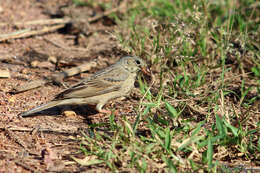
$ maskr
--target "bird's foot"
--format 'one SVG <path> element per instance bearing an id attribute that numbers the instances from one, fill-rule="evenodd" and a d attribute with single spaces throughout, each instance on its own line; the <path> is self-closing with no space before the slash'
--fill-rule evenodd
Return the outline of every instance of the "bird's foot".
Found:
<path id="1" fill-rule="evenodd" d="M 113 111 L 109 110 L 105 110 L 103 109 L 98 112 L 105 114 L 111 114 L 109 115 L 113 114 L 117 116 L 118 114 L 119 116 L 119 114 L 118 110 Z"/>

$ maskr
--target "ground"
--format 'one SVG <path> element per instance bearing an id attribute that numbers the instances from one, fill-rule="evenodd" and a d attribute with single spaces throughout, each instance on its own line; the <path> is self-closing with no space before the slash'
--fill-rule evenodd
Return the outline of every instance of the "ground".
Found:
<path id="1" fill-rule="evenodd" d="M 154 0 L 150 1 L 128 0 L 99 0 L 95 1 L 79 0 L 54 0 L 50 1 L 38 0 L 6 0 L 0 3 L 0 172 L 155 172 L 256 172 L 260 170 L 260 130 L 260 93 L 260 48 L 259 3 L 245 0 L 211 1 L 188 1 Z M 138 56 L 147 62 L 151 72 L 147 75 L 139 75 L 132 93 L 127 97 L 111 101 L 105 105 L 105 109 L 112 110 L 112 114 L 97 113 L 91 106 L 67 106 L 55 108 L 35 116 L 23 118 L 18 114 L 52 100 L 60 91 L 86 77 L 114 63 L 121 57 L 128 54 Z M 64 79 L 59 75 L 67 73 Z M 33 90 L 28 88 L 37 85 Z"/>
<path id="2" fill-rule="evenodd" d="M 13 39 L 9 41 L 5 41 L 0 44 L 0 57 L 8 59 L 5 61 L 0 61 L 1 68 L 8 69 L 12 77 L 5 79 L 0 79 L 0 84 L 1 88 L 0 95 L 1 99 L 0 108 L 1 121 L 0 146 L 1 157 L 0 166 L 1 164 L 0 172 L 29 172 L 33 170 L 45 170 L 46 166 L 43 159 L 42 152 L 47 148 L 54 148 L 59 158 L 63 158 L 68 161 L 71 160 L 70 155 L 78 150 L 79 144 L 76 140 L 73 142 L 69 139 L 76 139 L 79 129 L 88 128 L 89 123 L 105 121 L 108 117 L 102 114 L 96 114 L 93 116 L 89 116 L 89 111 L 82 108 L 74 108 L 77 110 L 82 109 L 77 115 L 69 117 L 61 115 L 62 110 L 57 110 L 56 116 L 40 116 L 29 118 L 19 118 L 18 114 L 31 108 L 49 101 L 64 88 L 52 84 L 36 89 L 16 94 L 7 93 L 15 87 L 23 84 L 31 80 L 42 78 L 51 74 L 61 68 L 65 69 L 85 63 L 93 61 L 97 62 L 97 66 L 91 69 L 81 76 L 79 75 L 67 82 L 72 84 L 77 80 L 105 67 L 112 64 L 122 56 L 124 52 L 120 50 L 116 41 L 109 33 L 115 25 L 111 24 L 106 24 L 102 18 L 89 26 L 88 33 L 92 35 L 83 41 L 88 47 L 84 47 L 76 43 L 77 38 L 76 34 L 70 33 L 66 34 L 65 31 L 55 31 L 31 37 L 19 39 Z M 9 0 L 0 4 L 1 10 L 0 23 L 8 23 L 10 26 L 1 27 L 0 35 L 16 31 L 18 29 L 23 29 L 27 26 L 23 26 L 13 27 L 11 23 L 32 21 L 42 19 L 50 19 L 51 15 L 46 12 L 49 9 L 57 10 L 62 4 L 67 4 L 66 0 L 60 1 L 44 1 L 26 0 L 22 2 L 18 0 Z M 31 67 L 32 61 L 47 62 L 49 56 L 53 56 L 60 61 L 64 61 L 63 66 L 49 63 L 43 67 Z M 119 107 L 129 109 L 127 98 L 123 104 L 113 102 L 108 104 L 107 108 L 117 109 Z M 72 164 L 62 170 L 69 172 L 81 170 L 76 164 Z M 51 44 L 48 39 L 63 46 L 62 48 Z M 100 13 L 103 11 L 96 9 L 91 9 L 93 12 Z M 52 132 L 48 132 L 48 129 L 56 129 L 58 133 Z M 90 17 L 91 14 L 85 14 L 85 18 Z M 41 133 L 41 128 L 47 130 Z M 83 49 L 76 49 L 81 46 Z M 70 49 L 75 48 L 75 50 Z"/>

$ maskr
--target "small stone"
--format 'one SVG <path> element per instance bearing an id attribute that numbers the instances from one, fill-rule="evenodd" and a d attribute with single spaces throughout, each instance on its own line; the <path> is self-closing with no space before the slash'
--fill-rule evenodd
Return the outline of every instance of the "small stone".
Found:
<path id="1" fill-rule="evenodd" d="M 21 70 L 21 73 L 24 74 L 28 74 L 28 72 L 29 72 L 27 68 L 25 68 Z"/>
<path id="2" fill-rule="evenodd" d="M 32 67 L 37 67 L 40 62 L 36 60 L 34 61 L 32 61 L 31 64 Z"/>
<path id="3" fill-rule="evenodd" d="M 7 70 L 0 70 L 0 78 L 10 78 L 10 72 Z"/>
<path id="4" fill-rule="evenodd" d="M 58 63 L 57 62 L 57 58 L 54 56 L 49 56 L 48 59 L 48 61 L 54 64 Z"/>
<path id="5" fill-rule="evenodd" d="M 241 157 L 245 154 L 243 153 L 237 153 L 238 158 L 239 157 Z"/>
<path id="6" fill-rule="evenodd" d="M 69 118 L 73 118 L 77 116 L 77 114 L 73 111 L 65 111 L 64 110 L 63 115 Z"/>
<path id="7" fill-rule="evenodd" d="M 8 101 L 10 103 L 15 103 L 16 99 L 15 96 L 13 96 L 9 98 Z"/>

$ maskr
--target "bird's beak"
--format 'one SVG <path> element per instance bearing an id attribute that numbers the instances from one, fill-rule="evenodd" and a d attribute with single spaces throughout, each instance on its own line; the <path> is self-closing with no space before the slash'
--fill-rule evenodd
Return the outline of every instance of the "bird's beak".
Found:
<path id="1" fill-rule="evenodd" d="M 147 68 L 146 67 L 142 67 L 141 70 L 145 75 L 149 75 L 150 74 L 150 70 Z"/>

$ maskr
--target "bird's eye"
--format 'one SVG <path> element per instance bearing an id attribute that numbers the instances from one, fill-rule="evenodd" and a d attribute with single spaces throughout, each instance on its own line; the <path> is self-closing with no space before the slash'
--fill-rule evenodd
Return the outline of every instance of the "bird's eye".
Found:
<path id="1" fill-rule="evenodd" d="M 140 65 L 142 63 L 138 60 L 135 61 L 137 65 Z"/>

